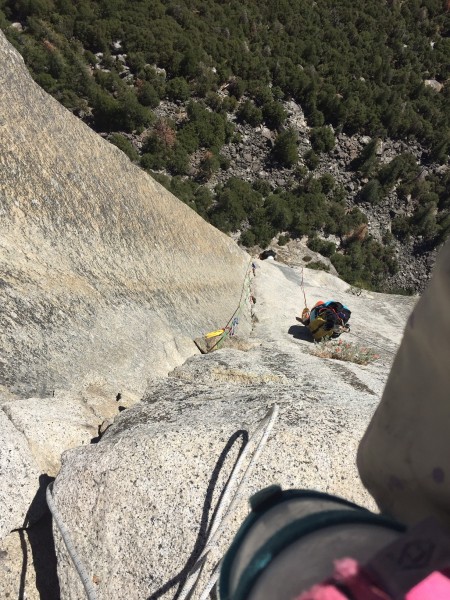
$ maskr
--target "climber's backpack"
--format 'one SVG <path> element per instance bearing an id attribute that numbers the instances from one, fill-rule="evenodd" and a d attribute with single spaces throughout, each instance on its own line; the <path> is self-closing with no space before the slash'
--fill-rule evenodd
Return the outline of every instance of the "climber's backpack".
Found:
<path id="1" fill-rule="evenodd" d="M 311 311 L 309 324 L 308 326 L 315 341 L 320 341 L 327 338 L 337 338 L 342 333 L 342 329 L 347 323 L 351 315 L 351 311 L 346 306 L 339 302 L 332 300 L 324 303 L 322 302 L 316 304 Z"/>

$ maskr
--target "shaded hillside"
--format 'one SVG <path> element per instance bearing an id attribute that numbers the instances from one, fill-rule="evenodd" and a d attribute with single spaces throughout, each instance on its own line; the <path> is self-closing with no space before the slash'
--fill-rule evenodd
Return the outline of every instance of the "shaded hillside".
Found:
<path id="1" fill-rule="evenodd" d="M 2 360 L 1 385 L 21 395 L 50 395 L 55 388 L 67 387 L 85 377 L 102 377 L 116 385 L 118 393 L 125 381 L 128 389 L 141 392 L 147 378 L 164 373 L 196 351 L 191 338 L 227 321 L 238 303 L 248 258 L 228 237 L 214 229 L 127 159 L 118 149 L 104 141 L 37 86 L 30 77 L 18 52 L 0 34 L 0 54 L 3 67 L 0 74 L 1 174 L 0 306 Z"/>

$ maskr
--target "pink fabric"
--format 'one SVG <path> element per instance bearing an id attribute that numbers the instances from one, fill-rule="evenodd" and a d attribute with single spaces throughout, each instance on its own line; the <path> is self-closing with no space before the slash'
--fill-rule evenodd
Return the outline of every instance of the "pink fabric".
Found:
<path id="1" fill-rule="evenodd" d="M 347 600 L 349 599 L 338 590 L 333 585 L 321 584 L 314 586 L 309 590 L 301 594 L 296 600 Z"/>
<path id="2" fill-rule="evenodd" d="M 344 585 L 351 593 L 355 600 L 390 600 L 390 597 L 374 586 L 361 568 L 357 561 L 351 558 L 345 558 L 334 561 L 335 571 L 333 577 L 336 582 Z"/>
<path id="3" fill-rule="evenodd" d="M 343 558 L 345 559 L 336 560 L 334 564 L 335 569 L 332 578 L 323 584 L 315 585 L 309 590 L 301 594 L 296 600 L 348 600 L 348 597 L 342 593 L 333 585 L 333 581 L 337 584 L 341 584 L 351 593 L 354 600 L 390 600 L 390 597 L 374 586 L 364 573 L 357 561 L 351 558 Z M 425 600 L 425 598 L 413 598 L 407 600 Z M 450 600 L 450 596 L 445 599 Z"/>
<path id="4" fill-rule="evenodd" d="M 425 579 L 415 586 L 406 596 L 406 600 L 450 600 L 450 579 L 449 579 L 440 573 L 435 571 Z"/>

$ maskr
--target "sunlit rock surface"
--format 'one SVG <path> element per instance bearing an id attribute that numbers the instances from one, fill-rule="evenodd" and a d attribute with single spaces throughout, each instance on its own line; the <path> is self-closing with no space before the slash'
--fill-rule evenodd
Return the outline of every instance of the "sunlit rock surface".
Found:
<path id="1" fill-rule="evenodd" d="M 278 402 L 281 415 L 242 496 L 206 565 L 205 576 L 210 573 L 248 511 L 248 495 L 275 482 L 286 488 L 309 488 L 336 494 L 375 510 L 375 504 L 361 484 L 355 464 L 358 444 L 378 402 L 395 352 L 402 337 L 403 328 L 416 299 L 365 292 L 357 296 L 349 285 L 332 275 L 306 269 L 302 271 L 268 262 L 258 262 L 255 280 L 255 325 L 247 352 L 229 348 L 190 358 L 166 377 L 150 383 L 142 401 L 120 414 L 98 444 L 66 452 L 55 485 L 55 501 L 78 546 L 80 556 L 97 584 L 99 600 L 172 597 L 205 540 L 206 530 L 237 456 L 269 407 Z M 304 307 L 301 279 L 310 308 L 317 300 L 338 299 L 352 309 L 352 331 L 341 339 L 360 348 L 369 347 L 380 357 L 366 366 L 312 355 L 314 347 L 306 329 L 296 319 Z M 73 600 L 83 598 L 81 584 L 55 529 L 61 598 Z"/>
<path id="2" fill-rule="evenodd" d="M 30 77 L 21 58 L 0 32 L 0 55 L 2 67 L 0 74 L 0 320 L 2 359 L 1 384 L 24 397 L 50 394 L 56 388 L 66 388 L 87 374 L 103 377 L 117 387 L 142 392 L 148 379 L 167 372 L 197 350 L 192 342 L 193 338 L 226 322 L 236 307 L 249 257 L 230 239 L 209 225 L 136 166 L 119 150 L 98 136 L 37 86 Z"/>

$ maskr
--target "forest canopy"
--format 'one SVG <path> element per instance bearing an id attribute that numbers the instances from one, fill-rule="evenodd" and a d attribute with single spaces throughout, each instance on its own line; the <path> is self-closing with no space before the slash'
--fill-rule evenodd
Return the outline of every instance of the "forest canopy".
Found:
<path id="1" fill-rule="evenodd" d="M 405 154 L 383 168 L 376 163 L 375 144 L 381 138 L 415 140 L 427 149 L 429 161 L 446 163 L 450 148 L 450 18 L 447 0 L 367 0 L 356 5 L 353 0 L 246 0 L 238 2 L 230 0 L 0 0 L 0 27 L 18 49 L 38 84 L 117 146 L 202 215 L 224 231 L 242 230 L 241 242 L 247 245 L 268 243 L 275 234 L 285 232 L 292 236 L 309 235 L 311 247 L 330 257 L 341 275 L 379 289 L 384 276 L 396 271 L 390 243 L 378 244 L 364 229 L 364 215 L 357 209 L 346 211 L 342 201 L 343 192 L 331 183 L 311 177 L 321 155 L 332 151 L 338 133 L 368 135 L 373 140 L 353 165 L 367 182 L 358 199 L 374 206 L 395 187 L 421 201 L 413 216 L 394 218 L 392 233 L 399 240 L 418 233 L 431 248 L 442 241 L 450 231 L 448 197 L 449 177 L 418 183 L 414 160 Z M 203 186 L 217 170 L 229 168 L 229 162 L 221 153 L 222 146 L 237 138 L 229 114 L 239 123 L 270 128 L 275 137 L 271 158 L 277 166 L 292 168 L 298 162 L 297 132 L 286 126 L 287 115 L 282 102 L 291 99 L 302 107 L 309 127 L 311 148 L 303 157 L 306 171 L 292 190 L 263 189 L 262 184 L 231 180 L 213 190 Z M 162 100 L 185 107 L 186 118 L 181 122 L 161 121 L 154 112 Z M 152 130 L 139 154 L 126 136 L 148 128 Z M 318 238 L 316 233 L 339 236 L 343 244 L 341 253 Z M 190 176 L 190 166 L 195 156 L 199 167 L 194 181 Z"/>

